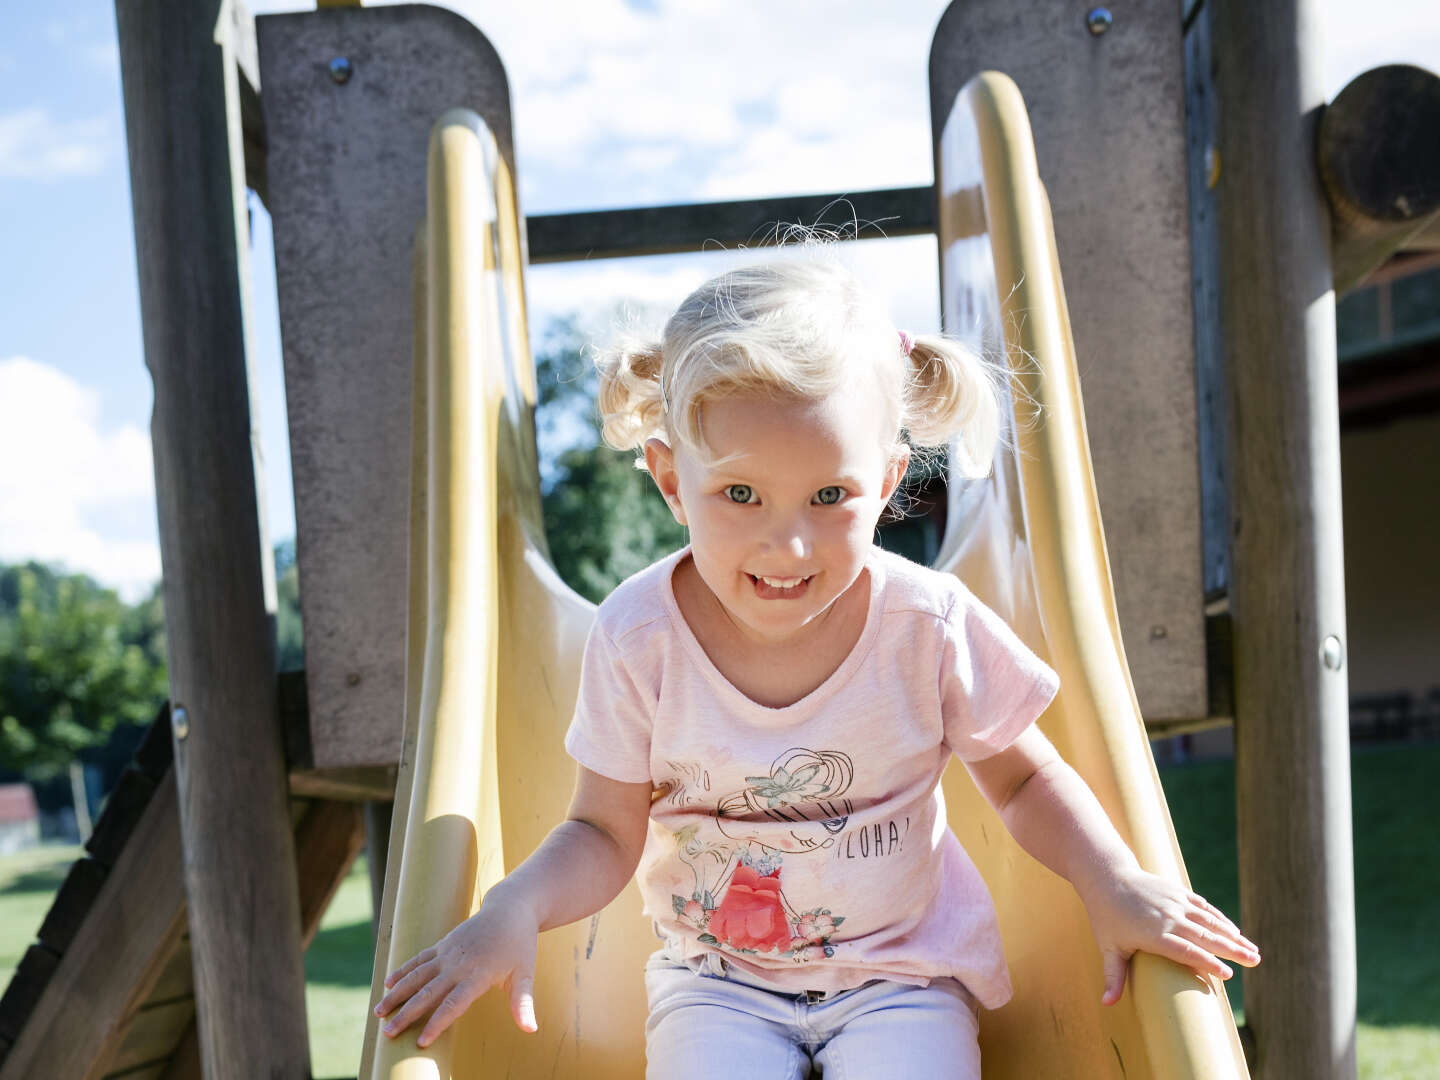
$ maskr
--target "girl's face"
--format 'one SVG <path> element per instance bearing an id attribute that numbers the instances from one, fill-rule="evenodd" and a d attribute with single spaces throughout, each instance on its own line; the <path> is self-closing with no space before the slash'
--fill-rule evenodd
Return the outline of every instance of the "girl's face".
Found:
<path id="1" fill-rule="evenodd" d="M 879 517 L 904 472 L 909 448 L 895 446 L 892 431 L 882 431 L 889 412 L 868 385 L 820 400 L 778 399 L 763 395 L 743 395 L 707 402 L 700 417 L 712 463 L 681 446 L 673 449 L 656 438 L 646 444 L 647 464 L 678 522 L 689 527 L 695 570 L 744 636 L 754 642 L 781 643 L 802 632 L 855 583 L 865 562 Z"/>

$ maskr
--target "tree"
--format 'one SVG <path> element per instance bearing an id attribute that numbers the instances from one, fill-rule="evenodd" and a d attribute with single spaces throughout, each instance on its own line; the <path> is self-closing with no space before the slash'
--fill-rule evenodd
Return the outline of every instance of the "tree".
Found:
<path id="1" fill-rule="evenodd" d="M 63 772 L 79 752 L 104 744 L 119 725 L 149 723 L 167 694 L 163 613 L 159 586 L 143 601 L 132 608 L 84 574 L 64 575 L 34 562 L 0 569 L 0 768 L 22 770 L 37 780 Z"/>
<path id="2" fill-rule="evenodd" d="M 677 523 L 647 473 L 635 468 L 635 453 L 614 451 L 600 442 L 596 401 L 597 381 L 593 365 L 584 357 L 583 338 L 573 317 L 550 324 L 537 355 L 537 424 L 542 446 L 542 499 L 547 539 L 554 564 L 563 579 L 578 592 L 597 603 L 622 580 L 686 543 L 686 531 Z"/>

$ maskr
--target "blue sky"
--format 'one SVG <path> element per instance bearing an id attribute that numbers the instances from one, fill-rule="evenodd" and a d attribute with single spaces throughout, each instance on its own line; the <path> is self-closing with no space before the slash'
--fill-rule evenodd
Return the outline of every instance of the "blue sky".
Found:
<path id="1" fill-rule="evenodd" d="M 926 184 L 931 177 L 926 67 L 930 37 L 945 0 L 793 0 L 789 1 L 537 0 L 522 4 L 451 3 L 487 31 L 506 63 L 513 94 L 522 206 L 534 212 Z M 113 4 L 107 0 L 71 0 L 63 4 L 11 4 L 0 19 L 0 563 L 34 558 L 90 573 L 133 599 L 157 579 L 160 571 L 148 429 L 152 392 L 142 353 Z M 575 310 L 598 335 L 618 300 L 659 311 L 718 268 L 725 256 L 621 260 L 532 270 L 529 281 L 532 324 Z M 1325 81 L 1331 96 L 1355 74 L 1380 62 L 1411 62 L 1440 71 L 1440 27 L 1432 0 L 1326 1 Z M 268 219 L 255 214 L 256 376 L 272 541 L 294 532 Z M 886 294 L 898 323 L 924 329 L 938 323 L 934 241 L 922 238 L 855 245 L 856 269 Z M 266 0 L 252 11 L 293 10 L 307 5 Z M 564 35 L 535 33 L 541 10 Z M 866 64 L 853 63 L 858 42 L 864 45 Z"/>

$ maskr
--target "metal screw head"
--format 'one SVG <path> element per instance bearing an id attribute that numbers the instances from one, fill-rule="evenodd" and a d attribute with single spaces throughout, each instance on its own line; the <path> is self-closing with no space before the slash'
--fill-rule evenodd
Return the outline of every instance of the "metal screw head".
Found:
<path id="1" fill-rule="evenodd" d="M 1322 659 L 1325 667 L 1333 671 L 1339 671 L 1343 662 L 1343 647 L 1337 636 L 1331 635 L 1326 637 L 1322 645 Z"/>
<path id="2" fill-rule="evenodd" d="M 183 741 L 188 736 L 190 728 L 187 710 L 182 706 L 177 706 L 172 709 L 171 718 L 172 729 L 176 738 Z"/>
<path id="3" fill-rule="evenodd" d="M 1091 10 L 1086 17 L 1086 24 L 1089 31 L 1093 36 L 1100 36 L 1110 29 L 1113 23 L 1113 17 L 1108 8 L 1098 7 Z"/>
<path id="4" fill-rule="evenodd" d="M 1203 160 L 1206 176 L 1206 188 L 1213 190 L 1219 181 L 1221 167 L 1218 149 L 1212 144 L 1206 147 Z"/>
<path id="5" fill-rule="evenodd" d="M 353 74 L 353 65 L 347 57 L 336 57 L 330 61 L 329 68 L 330 76 L 335 83 L 342 85 L 348 82 Z"/>

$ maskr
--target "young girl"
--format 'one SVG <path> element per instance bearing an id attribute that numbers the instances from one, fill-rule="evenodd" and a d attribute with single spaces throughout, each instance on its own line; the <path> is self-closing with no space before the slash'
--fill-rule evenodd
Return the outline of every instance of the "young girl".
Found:
<path id="1" fill-rule="evenodd" d="M 1141 869 L 1089 790 L 1033 723 L 1056 694 L 1059 678 L 956 578 L 915 565 L 873 545 L 874 530 L 916 447 L 942 445 L 958 432 L 968 461 L 989 463 L 999 431 L 996 374 L 972 353 L 938 336 L 912 340 L 831 260 L 804 257 L 732 271 L 700 286 L 669 320 L 661 343 L 624 345 L 600 361 L 604 438 L 619 449 L 643 447 L 646 465 L 691 544 L 621 584 L 601 605 L 586 650 L 576 711 L 565 745 L 580 766 L 569 818 L 485 898 L 482 910 L 388 976 L 378 1012 L 392 1037 L 429 1014 L 418 1044 L 428 1045 L 489 987 L 507 985 L 516 1024 L 537 1030 L 531 990 L 538 932 L 593 915 L 635 875 L 664 946 L 646 965 L 648 1077 L 804 1077 L 814 1063 L 829 1077 L 980 1077 L 976 1008 L 999 1008 L 1011 994 L 993 904 L 978 872 L 947 825 L 939 781 L 951 753 L 959 756 L 1020 845 L 1078 889 L 1105 962 L 1104 1004 L 1119 1000 L 1131 954 L 1143 948 L 1223 979 L 1233 974 L 1220 958 L 1254 966 L 1260 954 L 1230 921 L 1201 897 Z"/>

